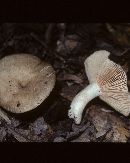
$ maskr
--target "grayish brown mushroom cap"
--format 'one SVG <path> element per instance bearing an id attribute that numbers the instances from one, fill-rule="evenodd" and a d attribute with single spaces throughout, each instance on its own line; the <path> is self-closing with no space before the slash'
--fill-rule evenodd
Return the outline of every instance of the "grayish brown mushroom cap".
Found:
<path id="1" fill-rule="evenodd" d="M 41 60 L 35 56 L 27 54 L 16 54 L 8 56 L 7 56 L 1 59 L 0 62 L 0 106 L 1 106 L 5 109 L 14 113 L 21 113 L 26 112 L 35 108 L 43 102 L 49 95 L 53 88 L 55 84 L 55 72 L 51 65 Z"/>

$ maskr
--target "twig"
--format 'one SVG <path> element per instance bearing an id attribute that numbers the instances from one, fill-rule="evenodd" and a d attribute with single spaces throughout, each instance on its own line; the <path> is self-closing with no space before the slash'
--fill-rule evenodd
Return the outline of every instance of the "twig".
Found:
<path id="1" fill-rule="evenodd" d="M 46 31 L 45 36 L 45 40 L 46 44 L 49 44 L 51 40 L 52 31 L 55 25 L 55 23 L 50 23 Z"/>
<path id="2" fill-rule="evenodd" d="M 11 121 L 6 113 L 0 108 L 0 117 L 5 120 L 8 124 L 11 124 Z"/>
<path id="3" fill-rule="evenodd" d="M 57 59 L 59 59 L 59 60 L 64 62 L 65 61 L 63 57 L 59 56 L 56 52 L 52 51 L 47 45 L 46 43 L 45 43 L 41 40 L 33 33 L 29 34 L 42 45 L 49 53 L 54 54 Z"/>
<path id="4" fill-rule="evenodd" d="M 107 30 L 114 35 L 115 35 L 115 31 L 109 23 L 106 23 Z"/>
<path id="5" fill-rule="evenodd" d="M 16 131 L 15 130 L 10 124 L 5 124 L 5 126 L 10 133 L 20 142 L 35 142 L 27 138 L 21 134 Z"/>
<path id="6" fill-rule="evenodd" d="M 8 127 L 8 129 L 19 142 L 30 142 L 30 140 L 29 140 L 22 135 L 15 131 L 15 130 L 8 126 L 7 129 Z"/>
<path id="7" fill-rule="evenodd" d="M 130 50 L 130 48 L 128 48 L 122 52 L 120 56 L 124 55 L 126 53 Z"/>

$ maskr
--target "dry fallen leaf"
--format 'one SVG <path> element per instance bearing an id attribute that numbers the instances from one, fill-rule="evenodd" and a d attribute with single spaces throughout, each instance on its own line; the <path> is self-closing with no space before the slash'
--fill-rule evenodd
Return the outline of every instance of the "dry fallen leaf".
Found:
<path id="1" fill-rule="evenodd" d="M 75 48 L 77 47 L 78 43 L 77 41 L 73 40 L 66 40 L 65 42 L 65 46 L 71 51 Z"/>
<path id="2" fill-rule="evenodd" d="M 130 86 L 130 80 L 127 81 L 128 86 Z"/>
<path id="3" fill-rule="evenodd" d="M 83 83 L 83 80 L 81 74 L 75 74 L 77 75 L 65 73 L 64 74 L 63 76 L 59 76 L 58 79 L 58 80 L 63 81 L 70 81 L 70 80 L 74 82 L 74 83 L 81 84 Z"/>
<path id="4" fill-rule="evenodd" d="M 63 80 L 71 80 L 78 84 L 84 83 L 83 82 L 83 81 L 81 77 L 77 75 L 69 74 L 65 74 L 63 78 Z"/>
<path id="5" fill-rule="evenodd" d="M 104 135 L 105 135 L 104 141 L 115 142 L 127 142 L 127 138 L 130 137 L 130 131 L 128 130 L 126 125 L 124 121 L 123 123 L 123 120 L 115 115 L 111 114 L 113 113 L 105 112 L 102 109 L 102 108 L 94 106 L 92 106 L 89 110 L 87 115 L 86 116 L 94 125 L 97 131 L 96 138 L 98 138 Z"/>
<path id="6" fill-rule="evenodd" d="M 66 85 L 66 86 L 63 87 L 60 94 L 61 96 L 70 101 L 72 101 L 72 100 L 77 93 L 81 90 L 81 86 L 79 85 L 71 85 L 70 87 Z"/>
<path id="7" fill-rule="evenodd" d="M 126 62 L 122 67 L 126 74 L 128 72 L 129 68 L 128 67 L 128 63 Z"/>

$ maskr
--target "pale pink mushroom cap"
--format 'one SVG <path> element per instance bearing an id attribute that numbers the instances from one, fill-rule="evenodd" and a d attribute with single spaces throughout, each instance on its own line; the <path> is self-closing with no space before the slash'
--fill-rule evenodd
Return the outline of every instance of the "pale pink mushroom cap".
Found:
<path id="1" fill-rule="evenodd" d="M 111 106 L 116 110 L 122 114 L 126 116 L 128 116 L 130 112 L 130 94 L 128 93 L 127 82 L 127 78 L 126 74 L 120 65 L 117 64 L 112 61 L 108 58 L 110 54 L 110 53 L 104 50 L 100 50 L 95 52 L 86 59 L 84 63 L 87 76 L 90 83 L 89 85 L 82 90 L 76 95 L 72 101 L 70 106 L 71 108 L 68 113 L 69 117 L 74 119 L 76 124 L 79 124 L 81 121 L 83 111 L 88 102 L 90 101 L 97 96 Z"/>
<path id="2" fill-rule="evenodd" d="M 117 64 L 112 61 L 108 58 L 110 54 L 110 53 L 104 50 L 100 51 L 98 51 L 94 53 L 89 57 L 86 59 L 85 64 L 85 69 L 90 83 L 95 82 L 97 83 L 100 88 L 102 93 L 99 95 L 100 99 L 101 99 L 111 106 L 116 110 L 126 116 L 128 116 L 130 112 L 130 96 L 128 92 L 127 82 L 127 78 L 126 74 L 120 65 Z"/>

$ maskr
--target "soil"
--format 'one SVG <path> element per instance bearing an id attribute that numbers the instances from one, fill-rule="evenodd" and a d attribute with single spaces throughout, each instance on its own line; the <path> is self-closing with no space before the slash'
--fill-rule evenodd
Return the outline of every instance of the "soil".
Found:
<path id="1" fill-rule="evenodd" d="M 84 60 L 95 51 L 103 49 L 111 52 L 110 59 L 121 65 L 127 74 L 128 80 L 128 89 L 130 85 L 130 43 L 130 23 L 124 23 L 113 24 L 105 23 L 82 23 L 78 24 L 72 23 L 4 23 L 0 25 L 0 58 L 15 53 L 27 53 L 32 54 L 51 64 L 56 72 L 56 82 L 55 87 L 48 98 L 38 107 L 32 111 L 22 114 L 15 114 L 5 111 L 11 121 L 11 124 L 6 123 L 2 118 L 0 122 L 0 142 L 78 142 L 129 142 L 130 132 L 130 127 L 129 126 L 130 122 L 129 117 L 125 117 L 117 112 L 112 108 L 98 98 L 96 98 L 89 103 L 86 107 L 81 124 L 79 125 L 75 125 L 72 119 L 68 119 L 68 111 L 70 108 L 70 104 L 74 96 L 87 85 L 89 84 L 85 71 L 84 64 Z"/>

